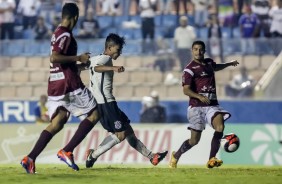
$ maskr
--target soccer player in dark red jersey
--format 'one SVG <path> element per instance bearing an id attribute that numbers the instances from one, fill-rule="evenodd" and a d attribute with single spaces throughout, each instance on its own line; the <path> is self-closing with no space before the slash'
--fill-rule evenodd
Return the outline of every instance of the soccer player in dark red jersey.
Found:
<path id="1" fill-rule="evenodd" d="M 172 151 L 171 158 L 169 164 L 170 168 L 176 168 L 179 160 L 182 154 L 186 152 L 198 143 L 200 140 L 202 132 L 205 128 L 206 124 L 209 124 L 215 131 L 213 137 L 211 141 L 211 147 L 209 159 L 207 163 L 208 168 L 218 167 L 222 165 L 223 161 L 215 157 L 219 149 L 220 145 L 220 139 L 222 138 L 224 129 L 224 121 L 231 117 L 231 114 L 220 107 L 217 98 L 216 92 L 215 71 L 218 71 L 230 66 L 236 66 L 239 64 L 235 59 L 227 63 L 217 64 L 210 58 L 204 58 L 205 51 L 205 46 L 204 42 L 200 41 L 195 41 L 192 45 L 192 52 L 193 60 L 184 68 L 182 79 L 183 93 L 190 97 L 189 105 L 187 113 L 188 121 L 188 129 L 191 131 L 191 135 L 189 139 L 184 141 L 177 152 Z"/>
<path id="2" fill-rule="evenodd" d="M 96 102 L 91 92 L 83 84 L 79 75 L 79 67 L 80 67 L 88 62 L 90 57 L 89 53 L 85 53 L 77 56 L 77 43 L 73 36 L 72 31 L 76 24 L 79 16 L 79 9 L 75 3 L 67 3 L 63 6 L 62 13 L 62 20 L 60 24 L 52 35 L 51 44 L 50 69 L 50 74 L 48 84 L 48 101 L 47 105 L 51 122 L 44 131 L 43 130 L 37 142 L 31 152 L 21 160 L 21 164 L 27 173 L 35 174 L 35 160 L 47 145 L 54 135 L 58 133 L 64 126 L 71 114 L 78 117 L 86 117 L 80 124 L 76 132 L 68 144 L 58 152 L 57 156 L 70 167 L 75 170 L 79 170 L 78 166 L 74 163 L 73 155 L 72 153 L 75 147 L 81 142 L 94 126 L 98 122 L 99 116 L 96 106 Z M 78 60 L 82 65 L 76 65 Z"/>

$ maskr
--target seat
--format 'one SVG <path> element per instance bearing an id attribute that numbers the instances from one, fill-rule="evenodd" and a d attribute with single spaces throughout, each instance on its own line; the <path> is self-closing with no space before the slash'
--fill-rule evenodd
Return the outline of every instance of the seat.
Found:
<path id="1" fill-rule="evenodd" d="M 149 95 L 151 91 L 151 87 L 149 86 L 139 85 L 141 86 L 135 86 L 134 89 L 134 97 L 141 98 L 145 96 L 148 96 Z"/>
<path id="2" fill-rule="evenodd" d="M 262 55 L 260 59 L 260 67 L 263 69 L 268 69 L 269 67 L 273 62 L 276 58 L 276 56 L 274 55 Z"/>
<path id="3" fill-rule="evenodd" d="M 134 35 L 133 37 L 133 33 L 132 29 L 128 28 L 119 28 L 117 31 L 118 34 L 123 36 L 126 40 L 130 40 L 133 39 Z"/>
<path id="4" fill-rule="evenodd" d="M 116 86 L 121 85 L 128 83 L 129 79 L 130 72 L 125 72 L 121 73 L 115 73 L 114 78 L 114 82 L 112 83 Z"/>
<path id="5" fill-rule="evenodd" d="M 133 70 L 140 69 L 142 65 L 142 57 L 138 56 L 129 56 L 125 57 L 125 69 Z"/>
<path id="6" fill-rule="evenodd" d="M 123 49 L 123 55 L 127 56 L 134 55 L 139 55 L 141 52 L 141 43 L 137 41 L 131 42 L 129 41 Z"/>
<path id="7" fill-rule="evenodd" d="M 0 94 L 1 98 L 14 99 L 15 96 L 16 98 L 16 86 L 4 86 L 6 87 L 1 87 L 0 90 Z"/>
<path id="8" fill-rule="evenodd" d="M 155 61 L 157 58 L 157 56 L 146 56 L 144 57 L 143 58 L 142 63 L 142 67 L 149 68 L 153 68 L 153 66 L 155 62 Z"/>
<path id="9" fill-rule="evenodd" d="M 229 70 L 220 70 L 222 71 L 215 72 L 215 79 L 217 84 L 226 84 L 230 81 L 231 77 L 231 73 L 233 73 Z"/>
<path id="10" fill-rule="evenodd" d="M 127 99 L 127 100 L 133 97 L 133 86 L 129 85 L 124 85 L 122 86 L 116 86 L 113 90 L 113 92 L 116 98 L 123 99 Z"/>
<path id="11" fill-rule="evenodd" d="M 43 61 L 42 57 L 27 57 L 27 66 L 28 68 L 39 69 L 41 68 L 43 63 L 41 62 Z"/>
<path id="12" fill-rule="evenodd" d="M 26 67 L 26 63 L 27 61 L 26 57 L 12 57 L 11 60 L 11 68 L 14 70 L 20 70 Z"/>
<path id="13" fill-rule="evenodd" d="M 34 86 L 33 89 L 33 97 L 39 98 L 42 94 L 47 94 L 47 82 L 46 85 L 42 85 Z"/>
<path id="14" fill-rule="evenodd" d="M 246 55 L 248 56 L 244 56 L 243 59 L 244 66 L 249 70 L 255 69 L 259 68 L 260 63 L 260 59 L 259 56 L 255 55 Z"/>
<path id="15" fill-rule="evenodd" d="M 24 83 L 28 82 L 29 80 L 29 72 L 23 71 L 17 71 L 13 73 L 12 80 L 13 82 Z"/>
<path id="16" fill-rule="evenodd" d="M 159 71 L 147 71 L 146 74 L 146 83 L 151 85 L 162 84 L 163 84 L 163 73 Z"/>
<path id="17" fill-rule="evenodd" d="M 114 23 L 114 16 L 97 16 L 97 19 L 99 23 L 100 29 L 106 29 L 112 27 Z"/>
<path id="18" fill-rule="evenodd" d="M 49 69 L 50 67 L 50 58 L 48 55 L 47 57 L 43 57 L 42 66 L 44 68 Z"/>
<path id="19" fill-rule="evenodd" d="M 8 83 L 12 81 L 13 73 L 12 71 L 4 71 L 6 70 L 0 72 L 0 82 L 7 82 Z"/>
<path id="20" fill-rule="evenodd" d="M 32 82 L 39 82 L 37 83 L 42 82 L 46 82 L 47 84 L 46 76 L 46 72 L 42 71 L 31 71 L 29 75 L 29 81 Z"/>
<path id="21" fill-rule="evenodd" d="M 129 79 L 129 83 L 132 85 L 139 85 L 145 83 L 146 79 L 146 77 L 147 73 L 144 71 L 132 71 L 131 73 L 130 71 Z"/>
<path id="22" fill-rule="evenodd" d="M 170 98 L 177 99 L 181 99 L 186 98 L 184 94 L 183 95 L 183 90 L 181 85 L 169 85 L 171 86 L 167 86 L 167 97 Z"/>
<path id="23" fill-rule="evenodd" d="M 32 86 L 28 85 L 23 85 L 25 86 L 17 86 L 16 91 L 16 96 L 22 98 L 28 98 L 33 96 L 32 94 L 33 90 Z"/>

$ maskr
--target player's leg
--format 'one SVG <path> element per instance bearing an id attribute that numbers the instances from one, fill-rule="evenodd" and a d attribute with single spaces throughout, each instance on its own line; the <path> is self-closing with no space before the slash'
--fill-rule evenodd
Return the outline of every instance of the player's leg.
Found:
<path id="1" fill-rule="evenodd" d="M 117 134 L 111 134 L 107 136 L 98 147 L 98 148 L 94 150 L 95 149 L 89 149 L 86 153 L 86 168 L 90 168 L 93 167 L 94 163 L 95 163 L 99 156 L 103 154 L 112 148 L 112 147 L 121 142 L 121 140 L 119 139 Z M 121 134 L 122 134 L 122 132 L 118 132 Z"/>
<path id="2" fill-rule="evenodd" d="M 191 135 L 190 139 L 185 140 L 180 147 L 177 152 L 172 152 L 171 159 L 169 165 L 171 168 L 175 168 L 177 167 L 177 163 L 182 155 L 183 154 L 189 150 L 194 146 L 197 145 L 200 140 L 202 131 L 194 130 L 195 129 L 190 129 L 191 133 Z"/>
<path id="3" fill-rule="evenodd" d="M 129 124 L 127 129 L 125 132 L 126 139 L 130 145 L 132 147 L 144 156 L 147 157 L 154 166 L 158 165 L 158 163 L 164 159 L 167 154 L 168 151 L 154 153 L 145 146 L 136 136 L 130 124 Z"/>
<path id="4" fill-rule="evenodd" d="M 69 152 L 73 152 L 73 151 L 77 145 L 79 145 L 81 142 L 92 129 L 96 124 L 99 120 L 99 115 L 97 109 L 95 109 L 83 120 L 82 120 L 78 127 L 78 128 L 68 144 L 63 148 L 64 151 Z"/>
<path id="5" fill-rule="evenodd" d="M 223 135 L 224 127 L 224 123 L 223 114 L 219 113 L 217 113 L 213 119 L 212 121 L 212 125 L 215 131 L 213 137 L 211 141 L 211 148 L 210 153 L 209 160 L 207 164 L 208 169 L 209 168 L 218 167 L 222 165 L 223 161 L 216 158 L 216 155 L 220 147 L 220 141 Z"/>
<path id="6" fill-rule="evenodd" d="M 68 106 L 67 107 L 73 115 L 80 116 L 86 116 L 86 118 L 82 120 L 78 127 L 78 128 L 73 136 L 69 142 L 63 149 L 59 150 L 57 156 L 63 161 L 70 167 L 75 170 L 79 170 L 78 166 L 76 165 L 74 161 L 72 153 L 76 146 L 77 147 L 96 124 L 98 121 L 100 117 L 97 109 L 95 100 L 90 91 L 86 88 L 84 88 L 83 91 L 76 95 L 72 96 L 73 100 L 73 103 L 72 103 Z M 83 113 L 88 113 L 86 114 L 81 114 Z"/>
<path id="7" fill-rule="evenodd" d="M 22 159 L 21 164 L 26 170 L 27 173 L 35 174 L 35 161 L 38 156 L 44 149 L 55 134 L 59 132 L 62 129 L 68 118 L 68 113 L 65 109 L 59 108 L 57 109 L 57 113 L 45 130 L 44 129 L 40 135 L 40 136 L 31 152 L 25 157 Z"/>
<path id="8" fill-rule="evenodd" d="M 114 132 L 114 133 L 107 136 L 98 147 L 97 149 L 89 149 L 86 153 L 86 168 L 88 168 L 93 167 L 94 163 L 95 163 L 99 156 L 111 149 L 114 146 L 124 140 L 125 136 L 124 137 L 126 127 L 124 126 L 124 122 L 129 121 L 127 117 L 124 117 L 119 114 L 121 114 L 119 109 L 117 106 L 116 102 L 108 102 L 110 103 L 102 104 L 98 104 L 98 110 L 101 117 L 100 121 L 103 128 L 109 132 Z"/>

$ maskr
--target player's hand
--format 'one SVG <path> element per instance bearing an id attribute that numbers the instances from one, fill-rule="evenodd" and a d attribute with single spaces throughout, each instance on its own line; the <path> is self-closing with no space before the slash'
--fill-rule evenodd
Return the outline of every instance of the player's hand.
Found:
<path id="1" fill-rule="evenodd" d="M 228 63 L 232 66 L 236 66 L 240 64 L 239 63 L 237 60 L 233 60 Z"/>
<path id="2" fill-rule="evenodd" d="M 81 64 L 82 63 L 88 64 L 86 63 L 89 62 L 90 54 L 89 52 L 88 52 L 86 53 L 84 53 L 79 56 Z"/>
<path id="3" fill-rule="evenodd" d="M 210 102 L 209 98 L 201 95 L 197 98 L 200 100 L 200 101 L 206 104 L 210 104 Z"/>
<path id="4" fill-rule="evenodd" d="M 122 66 L 114 66 L 114 71 L 120 73 L 125 71 L 125 68 Z"/>

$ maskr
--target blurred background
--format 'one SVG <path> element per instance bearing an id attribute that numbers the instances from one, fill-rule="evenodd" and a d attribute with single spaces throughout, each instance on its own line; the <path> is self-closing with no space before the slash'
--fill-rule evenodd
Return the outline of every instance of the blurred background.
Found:
<path id="1" fill-rule="evenodd" d="M 51 0 L 0 0 L 0 30 L 1 34 L 0 49 L 0 117 L 1 131 L 4 131 L 4 125 L 19 125 L 48 122 L 44 107 L 46 101 L 43 96 L 47 94 L 47 82 L 49 75 L 49 60 L 51 35 L 60 22 L 61 8 L 65 2 L 76 2 L 80 9 L 80 16 L 77 25 L 73 31 L 78 43 L 78 53 L 90 52 L 94 55 L 102 53 L 106 36 L 112 32 L 120 34 L 126 38 L 126 43 L 122 55 L 115 61 L 115 65 L 125 65 L 126 72 L 115 75 L 114 88 L 114 93 L 122 110 L 127 114 L 133 123 L 156 123 L 166 125 L 170 123 L 183 124 L 187 122 L 186 114 L 189 98 L 182 93 L 181 78 L 183 67 L 189 63 L 191 45 L 194 40 L 203 40 L 207 47 L 206 57 L 211 57 L 216 63 L 221 63 L 236 59 L 240 63 L 239 67 L 231 67 L 216 73 L 217 95 L 221 105 L 226 109 L 231 112 L 232 116 L 228 121 L 233 129 L 226 129 L 235 132 L 240 132 L 239 137 L 249 135 L 245 139 L 251 141 L 272 141 L 275 151 L 264 155 L 275 155 L 276 160 L 268 163 L 270 156 L 262 162 L 257 155 L 257 163 L 282 164 L 281 150 L 278 143 L 282 138 L 282 69 L 282 0 L 81 0 L 73 1 Z M 83 71 L 81 76 L 86 86 L 89 82 L 88 71 Z M 78 123 L 79 119 L 71 117 L 70 122 Z M 260 133 L 255 132 L 254 127 L 258 127 Z M 45 112 L 39 112 L 38 107 Z M 17 132 L 22 136 L 26 134 Z"/>

